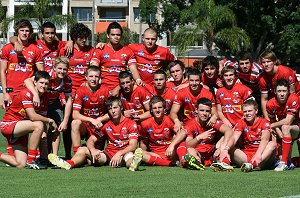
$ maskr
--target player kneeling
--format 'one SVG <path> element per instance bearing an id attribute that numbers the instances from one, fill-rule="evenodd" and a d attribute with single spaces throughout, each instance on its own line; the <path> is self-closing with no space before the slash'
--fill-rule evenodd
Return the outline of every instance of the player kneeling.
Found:
<path id="1" fill-rule="evenodd" d="M 103 165 L 109 165 L 113 167 L 117 167 L 125 165 L 129 168 L 132 161 L 133 153 L 137 146 L 138 136 L 138 132 L 136 123 L 132 120 L 128 118 L 124 117 L 122 112 L 123 108 L 121 101 L 116 97 L 109 97 L 105 105 L 108 110 L 108 112 L 110 119 L 101 129 L 100 131 L 96 130 L 90 137 L 87 141 L 87 147 L 80 147 L 76 153 L 71 160 L 66 161 L 53 154 L 48 154 L 49 161 L 53 164 L 64 169 L 68 169 L 83 165 L 87 160 L 89 164 L 94 165 L 102 166 Z M 105 137 L 108 141 L 106 149 L 102 151 L 98 149 L 97 144 L 98 141 L 103 142 L 101 139 Z"/>
<path id="2" fill-rule="evenodd" d="M 216 163 L 212 164 L 212 169 L 220 171 L 224 171 L 228 170 L 228 164 L 230 164 L 230 159 L 229 152 L 234 162 L 241 167 L 241 172 L 251 172 L 254 168 L 261 169 L 265 168 L 273 164 L 275 157 L 276 142 L 270 141 L 270 123 L 265 119 L 257 116 L 258 108 L 257 104 L 254 100 L 250 99 L 244 102 L 243 106 L 243 110 L 244 118 L 238 122 L 236 126 L 233 134 L 225 148 L 221 153 L 220 157 L 221 163 Z M 234 147 L 240 138 L 242 136 L 244 147 L 244 149 L 238 149 Z"/>
<path id="3" fill-rule="evenodd" d="M 197 100 L 196 107 L 197 117 L 193 118 L 194 119 L 188 121 L 184 126 L 187 133 L 186 143 L 187 147 L 187 152 L 193 157 L 191 157 L 194 164 L 200 163 L 203 167 L 211 165 L 213 161 L 213 154 L 217 159 L 220 152 L 224 148 L 233 132 L 231 128 L 224 124 L 222 121 L 218 120 L 216 122 L 212 127 L 208 126 L 208 122 L 211 118 L 212 108 L 212 103 L 209 99 L 205 98 L 200 98 Z M 216 143 L 217 133 L 218 132 L 225 135 L 218 141 L 217 146 Z M 215 146 L 215 144 L 217 148 L 216 152 L 213 153 Z M 189 167 L 190 162 L 188 161 L 187 167 Z"/>
<path id="4" fill-rule="evenodd" d="M 42 137 L 42 133 L 46 130 L 47 127 L 52 127 L 54 133 L 57 129 L 57 126 L 54 121 L 54 120 L 38 114 L 37 112 L 43 113 L 42 112 L 47 109 L 47 97 L 46 93 L 49 83 L 50 77 L 48 73 L 44 71 L 36 71 L 34 79 L 34 88 L 37 91 L 41 101 L 41 105 L 38 109 L 34 109 L 33 104 L 33 93 L 29 89 L 25 88 L 20 91 L 18 95 L 14 97 L 14 99 L 4 115 L 2 120 L 0 123 L 0 127 L 2 134 L 6 137 L 9 144 L 12 145 L 14 152 L 14 156 L 9 155 L 0 153 L 0 161 L 15 167 L 20 168 L 26 167 L 32 169 L 45 169 L 48 167 L 35 160 L 38 154 L 38 147 L 40 143 Z M 29 140 L 29 148 L 27 148 L 27 135 L 31 133 Z"/>
<path id="5" fill-rule="evenodd" d="M 140 144 L 144 144 L 145 148 L 149 148 L 150 152 L 141 150 L 140 148 L 135 151 L 134 159 L 138 159 L 142 152 L 142 160 L 146 163 L 150 165 L 165 166 L 172 166 L 176 165 L 176 161 L 182 157 L 186 152 L 185 147 L 181 147 L 180 144 L 184 139 L 186 135 L 182 130 L 176 134 L 174 131 L 174 124 L 170 118 L 165 115 L 166 107 L 166 103 L 164 99 L 160 96 L 154 96 L 150 101 L 150 111 L 153 117 L 151 117 L 141 123 L 141 135 L 143 139 Z M 130 170 L 134 171 L 138 167 L 133 160 Z"/>

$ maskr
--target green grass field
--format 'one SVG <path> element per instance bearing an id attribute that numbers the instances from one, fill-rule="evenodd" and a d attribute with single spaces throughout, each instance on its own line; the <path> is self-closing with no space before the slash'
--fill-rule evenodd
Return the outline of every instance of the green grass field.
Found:
<path id="1" fill-rule="evenodd" d="M 297 195 L 300 197 L 300 168 L 290 171 L 281 172 L 277 173 L 272 170 L 243 173 L 238 169 L 233 172 L 213 172 L 208 168 L 204 171 L 196 171 L 181 169 L 177 167 L 156 167 L 142 166 L 138 172 L 131 172 L 124 168 L 96 167 L 88 167 L 73 169 L 68 171 L 59 169 L 36 170 L 22 169 L 7 167 L 2 163 L 0 163 L 0 197 L 106 197 L 277 197 Z M 0 138 L 0 151 L 5 152 L 5 139 L 2 135 Z M 1 118 L 4 111 L 1 111 Z M 294 154 L 299 154 L 295 151 Z"/>

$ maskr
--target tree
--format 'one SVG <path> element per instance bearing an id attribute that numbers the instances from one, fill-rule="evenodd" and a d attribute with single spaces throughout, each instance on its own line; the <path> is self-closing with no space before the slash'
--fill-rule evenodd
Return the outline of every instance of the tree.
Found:
<path id="1" fill-rule="evenodd" d="M 76 21 L 75 17 L 71 15 L 62 15 L 56 10 L 61 10 L 63 0 L 33 0 L 21 6 L 16 8 L 16 11 L 14 16 L 13 17 L 9 17 L 4 20 L 3 29 L 7 29 L 9 23 L 13 20 L 17 21 L 24 18 L 29 19 L 34 22 L 40 27 L 45 21 L 49 21 L 54 23 L 57 25 L 63 25 L 68 24 L 68 26 L 72 26 Z"/>
<path id="2" fill-rule="evenodd" d="M 213 0 L 184 0 L 186 1 L 178 0 L 145 0 L 140 2 L 139 6 L 142 19 L 142 21 L 157 28 L 159 32 L 174 33 L 174 39 L 173 44 L 178 45 L 180 53 L 184 54 L 188 46 L 197 44 L 198 43 L 204 41 L 210 53 L 212 51 L 212 47 L 215 43 L 219 49 L 223 52 L 230 50 L 234 52 L 241 49 L 248 48 L 250 44 L 249 38 L 246 33 L 246 32 L 236 26 L 236 19 L 233 11 L 228 8 L 230 7 L 216 5 Z M 162 16 L 163 20 L 160 25 L 156 20 L 154 24 L 149 22 L 149 14 L 155 12 L 160 12 Z"/>
<path id="3" fill-rule="evenodd" d="M 250 46 L 250 42 L 249 38 L 244 30 L 236 26 L 236 18 L 234 13 L 229 7 L 221 5 L 216 5 L 213 0 L 197 0 L 192 4 L 181 12 L 180 20 L 180 24 L 178 30 L 175 35 L 175 42 L 178 46 L 181 52 L 185 52 L 188 46 L 193 45 L 203 39 L 206 45 L 209 52 L 212 53 L 214 43 L 224 54 L 228 50 L 232 53 L 236 52 L 242 49 L 246 49 Z"/>

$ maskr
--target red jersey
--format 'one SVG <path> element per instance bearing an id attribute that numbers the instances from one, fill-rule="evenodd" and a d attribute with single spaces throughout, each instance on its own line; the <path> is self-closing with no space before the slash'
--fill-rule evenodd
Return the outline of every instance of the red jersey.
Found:
<path id="1" fill-rule="evenodd" d="M 128 46 L 134 53 L 137 63 L 137 68 L 139 72 L 139 74 L 141 78 L 145 83 L 150 84 L 153 82 L 154 73 L 158 70 L 165 66 L 170 62 L 176 59 L 176 58 L 167 48 L 160 46 L 156 46 L 156 50 L 150 53 L 147 50 L 144 45 L 145 44 L 129 44 Z"/>
<path id="2" fill-rule="evenodd" d="M 286 116 L 287 114 L 291 115 L 295 117 L 294 123 L 299 123 L 299 113 L 298 115 L 299 109 L 299 97 L 296 95 L 292 93 L 291 93 L 287 100 L 288 101 L 284 104 L 280 105 L 277 101 L 275 97 L 268 101 L 266 105 L 267 110 L 269 118 L 274 119 L 277 117 L 278 121 L 283 119 L 287 117 Z"/>
<path id="3" fill-rule="evenodd" d="M 150 99 L 150 95 L 148 93 L 143 87 L 137 86 L 130 95 L 125 94 L 121 91 L 119 95 L 123 105 L 125 111 L 126 110 L 132 110 L 138 111 L 139 116 L 140 115 L 143 114 L 146 110 L 144 107 L 145 104 L 149 103 Z"/>
<path id="4" fill-rule="evenodd" d="M 183 109 L 184 117 L 183 116 L 183 121 L 184 123 L 191 119 L 196 117 L 197 116 L 196 107 L 196 103 L 198 99 L 203 97 L 209 99 L 212 103 L 213 107 L 215 107 L 215 100 L 213 94 L 208 90 L 204 88 L 201 88 L 200 93 L 196 96 L 194 96 L 190 91 L 190 90 L 189 86 L 178 91 L 176 95 L 175 94 L 174 104 L 176 104 L 180 105 Z"/>
<path id="5" fill-rule="evenodd" d="M 194 138 L 200 134 L 204 133 L 204 132 L 209 130 L 212 128 L 217 131 L 214 133 L 212 133 L 211 138 L 210 140 L 209 138 L 201 140 L 197 146 L 200 149 L 196 149 L 199 150 L 201 152 L 210 151 L 212 150 L 216 143 L 215 137 L 216 137 L 218 131 L 220 131 L 220 129 L 223 124 L 223 122 L 219 120 L 218 119 L 213 127 L 203 126 L 198 122 L 197 122 L 196 118 L 193 118 L 185 123 L 184 127 L 187 131 L 187 136 L 190 137 Z"/>
<path id="6" fill-rule="evenodd" d="M 58 81 L 57 82 L 58 78 L 55 78 L 55 73 L 53 69 L 48 71 L 51 77 L 48 88 L 49 92 L 49 104 L 51 104 L 55 102 L 60 96 L 61 93 L 65 93 L 63 94 L 67 97 L 71 97 L 72 95 L 72 81 L 71 79 L 67 74 L 62 80 Z"/>
<path id="7" fill-rule="evenodd" d="M 108 141 L 106 150 L 113 151 L 116 153 L 117 151 L 122 150 L 128 146 L 130 140 L 134 139 L 137 140 L 138 138 L 138 132 L 137 125 L 134 121 L 129 118 L 125 118 L 117 125 L 115 125 L 110 119 L 101 129 L 100 134 L 96 132 L 94 135 L 96 136 L 99 141 L 102 141 L 103 134 L 105 136 Z"/>
<path id="8" fill-rule="evenodd" d="M 24 88 L 23 84 L 25 79 L 32 77 L 37 70 L 36 64 L 39 63 L 43 63 L 41 53 L 39 49 L 33 44 L 31 44 L 28 46 L 24 46 L 23 50 L 21 55 L 18 55 L 14 49 L 14 46 L 11 44 L 7 44 L 2 48 L 1 61 L 3 62 L 7 62 L 6 79 L 6 84 L 8 88 L 13 88 L 14 95 Z"/>
<path id="9" fill-rule="evenodd" d="M 134 54 L 131 49 L 126 46 L 122 46 L 116 51 L 107 45 L 106 44 L 102 50 L 98 49 L 96 49 L 94 53 L 92 58 L 92 62 L 94 62 L 98 65 L 101 66 L 101 77 L 102 83 L 106 86 L 111 90 L 112 90 L 117 86 L 119 85 L 119 81 L 118 77 L 120 72 L 126 70 L 128 65 L 128 67 L 135 66 L 136 62 L 136 60 L 134 56 Z"/>
<path id="10" fill-rule="evenodd" d="M 212 78 L 208 78 L 204 73 L 202 73 L 201 80 L 203 85 L 207 85 L 210 88 L 218 88 L 223 87 L 223 84 L 221 78 L 219 76 L 215 76 L 217 77 L 210 79 Z M 220 85 L 222 86 L 219 86 Z"/>
<path id="11" fill-rule="evenodd" d="M 266 94 L 268 94 L 268 98 L 270 99 L 274 97 L 275 96 L 274 92 L 274 88 L 275 82 L 279 79 L 286 79 L 289 83 L 291 85 L 295 85 L 295 88 L 297 95 L 300 90 L 299 82 L 297 80 L 296 76 L 295 71 L 285 66 L 280 65 L 279 64 L 278 69 L 274 76 L 271 76 L 266 73 L 263 74 L 262 77 L 259 82 L 259 86 L 261 93 Z"/>
<path id="12" fill-rule="evenodd" d="M 242 106 L 245 100 L 251 96 L 252 92 L 252 90 L 246 86 L 240 83 L 236 83 L 230 90 L 224 87 L 217 90 L 216 97 L 217 104 L 220 104 L 222 108 L 222 111 L 224 115 L 229 121 L 232 125 L 234 125 L 243 117 L 243 113 Z"/>
<path id="13" fill-rule="evenodd" d="M 187 85 L 188 87 L 188 81 L 186 78 L 181 84 L 177 86 L 178 85 L 175 85 L 174 81 L 171 80 L 166 83 L 166 86 L 172 89 L 176 92 L 178 91 L 179 87 L 179 86 L 183 85 Z"/>
<path id="14" fill-rule="evenodd" d="M 97 118 L 104 115 L 106 110 L 105 107 L 105 103 L 106 99 L 110 96 L 110 93 L 107 87 L 101 85 L 99 89 L 95 92 L 93 92 L 86 86 L 82 86 L 78 88 L 76 92 L 75 97 L 73 104 L 73 110 L 75 110 L 80 111 L 83 115 L 88 117 Z"/>
<path id="15" fill-rule="evenodd" d="M 238 132 L 242 133 L 244 144 L 245 149 L 250 149 L 254 148 L 258 149 L 259 145 L 261 141 L 261 137 L 263 132 L 271 131 L 270 130 L 270 125 L 269 121 L 261 117 L 258 117 L 258 120 L 253 124 L 255 125 L 249 126 L 247 123 L 244 119 L 239 120 L 235 128 L 234 132 Z"/>
<path id="16" fill-rule="evenodd" d="M 54 40 L 52 43 L 52 47 L 51 49 L 46 45 L 44 41 L 40 40 L 37 40 L 36 42 L 37 48 L 41 50 L 41 52 L 43 59 L 44 67 L 45 71 L 49 71 L 54 68 L 53 67 L 55 62 L 55 60 L 58 56 L 61 49 L 65 47 L 66 43 L 65 41 L 58 41 Z"/>
<path id="17" fill-rule="evenodd" d="M 169 114 L 174 101 L 176 92 L 172 89 L 167 86 L 166 87 L 164 93 L 160 95 L 166 102 L 166 113 Z M 153 96 L 157 96 L 158 94 L 156 90 L 154 85 L 152 85 L 146 84 L 145 87 L 146 90 L 149 91 L 150 94 L 153 98 Z"/>
<path id="18" fill-rule="evenodd" d="M 30 89 L 25 88 L 20 91 L 18 95 L 15 96 L 13 101 L 12 102 L 12 103 L 8 108 L 4 115 L 2 120 L 3 122 L 18 121 L 25 120 L 23 119 L 27 118 L 25 110 L 27 108 L 34 108 L 33 105 L 33 95 L 31 91 L 28 90 Z M 47 93 L 44 93 L 40 98 L 41 103 L 39 108 L 35 108 L 35 111 L 40 114 L 44 116 L 47 114 L 48 102 L 48 97 Z"/>
<path id="19" fill-rule="evenodd" d="M 90 62 L 94 51 L 94 48 L 90 46 L 85 46 L 82 50 L 78 50 L 78 49 L 74 47 L 73 49 L 73 53 L 72 54 L 68 56 L 70 62 L 70 66 L 68 71 L 68 75 L 71 77 L 72 81 L 72 86 L 73 92 L 75 92 L 77 88 L 81 86 L 82 83 L 86 81 L 85 76 L 88 66 L 90 66 Z M 64 57 L 65 53 L 64 49 L 60 49 L 60 55 Z"/>
<path id="20" fill-rule="evenodd" d="M 149 147 L 151 152 L 157 153 L 161 153 L 166 151 L 168 147 L 171 143 L 175 134 L 174 129 L 174 124 L 171 119 L 167 116 L 164 116 L 163 122 L 160 125 L 156 123 L 156 122 L 153 117 L 149 118 L 141 123 L 141 136 L 149 140 Z"/>

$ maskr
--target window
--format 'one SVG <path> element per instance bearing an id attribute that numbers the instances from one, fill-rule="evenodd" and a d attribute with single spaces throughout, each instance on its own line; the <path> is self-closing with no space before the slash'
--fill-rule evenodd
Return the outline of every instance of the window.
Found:
<path id="1" fill-rule="evenodd" d="M 92 21 L 92 8 L 76 7 L 77 8 L 72 8 L 72 11 L 73 17 L 74 15 L 77 20 L 78 21 Z"/>
<path id="2" fill-rule="evenodd" d="M 139 23 L 140 21 L 140 17 L 139 8 L 138 7 L 134 7 L 133 9 L 134 17 L 134 21 L 135 23 Z"/>
<path id="3" fill-rule="evenodd" d="M 125 14 L 124 16 L 123 11 L 119 10 L 121 11 L 117 10 L 107 10 L 105 13 L 105 18 L 108 19 L 125 19 Z"/>

